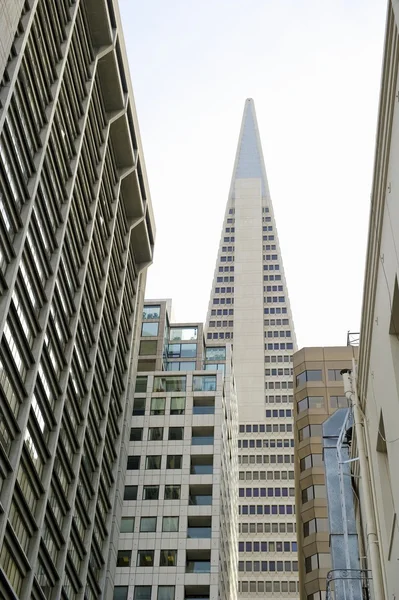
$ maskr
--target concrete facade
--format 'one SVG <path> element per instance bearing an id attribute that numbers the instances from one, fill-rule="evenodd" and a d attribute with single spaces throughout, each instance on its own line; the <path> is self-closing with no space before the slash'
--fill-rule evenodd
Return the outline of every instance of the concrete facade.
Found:
<path id="1" fill-rule="evenodd" d="M 295 440 L 295 480 L 300 596 L 300 600 L 324 600 L 326 587 L 327 574 L 331 567 L 329 544 L 329 528 L 323 457 L 322 423 L 338 408 L 348 408 L 348 401 L 344 393 L 341 369 L 352 369 L 352 359 L 357 358 L 358 348 L 351 346 L 346 347 L 304 348 L 295 353 L 293 358 L 294 370 Z"/>
<path id="2" fill-rule="evenodd" d="M 8 54 L 0 89 L 0 503 L 0 592 L 1 598 L 91 600 L 103 597 L 112 578 L 112 559 L 108 570 L 108 558 L 116 553 L 111 536 L 113 514 L 119 500 L 118 477 L 124 477 L 119 460 L 123 452 L 123 423 L 134 402 L 128 388 L 138 350 L 137 326 L 142 310 L 147 267 L 153 259 L 154 225 L 141 143 L 117 5 L 113 0 L 46 0 L 26 2 L 18 23 L 21 1 L 1 2 L 1 27 L 9 27 L 7 36 L 0 30 L 3 47 L 0 61 Z M 11 38 L 13 51 L 7 50 Z"/>
<path id="3" fill-rule="evenodd" d="M 379 568 L 382 574 L 383 588 L 380 597 L 394 598 L 399 595 L 398 562 L 399 558 L 399 536 L 398 525 L 399 503 L 399 483 L 396 468 L 399 446 L 398 422 L 399 416 L 399 300 L 398 285 L 399 269 L 398 250 L 399 228 L 399 175 L 397 167 L 399 152 L 399 111 L 397 97 L 399 86 L 398 78 L 399 56 L 399 5 L 397 1 L 388 1 L 388 8 L 382 74 L 370 216 L 363 303 L 357 385 L 357 391 L 362 411 L 369 473 L 361 473 L 361 478 L 370 483 L 372 502 L 376 523 L 377 547 L 379 551 Z M 371 568 L 369 540 L 370 523 L 365 521 L 364 502 L 360 489 L 360 504 L 364 545 L 369 568 Z M 357 449 L 357 435 L 352 448 Z M 355 474 L 359 474 L 356 465 Z"/>
<path id="4" fill-rule="evenodd" d="M 288 599 L 296 596 L 298 592 L 294 491 L 292 393 L 292 356 L 296 344 L 287 289 L 276 227 L 263 159 L 253 99 L 247 99 L 245 105 L 229 196 L 226 208 L 207 317 L 206 332 L 206 345 L 218 345 L 227 341 L 232 343 L 238 400 L 239 426 L 238 452 L 239 466 L 239 571 L 238 592 L 240 598 L 252 598 L 256 596 L 277 596 Z"/>
<path id="5" fill-rule="evenodd" d="M 169 320 L 170 303 L 163 301 L 146 301 L 141 322 L 140 359 L 153 368 L 145 373 L 141 368 L 136 380 L 132 414 L 129 420 L 130 439 L 126 453 L 127 468 L 123 503 L 116 521 L 119 541 L 114 593 L 114 600 L 188 600 L 192 599 L 233 600 L 237 599 L 237 497 L 235 492 L 238 486 L 237 441 L 238 419 L 235 387 L 230 346 L 222 344 L 208 352 L 203 340 L 202 323 L 173 324 Z"/>

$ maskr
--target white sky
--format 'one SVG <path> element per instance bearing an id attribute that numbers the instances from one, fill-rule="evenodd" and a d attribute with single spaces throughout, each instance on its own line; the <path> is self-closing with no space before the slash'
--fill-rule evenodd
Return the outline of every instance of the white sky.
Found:
<path id="1" fill-rule="evenodd" d="M 314 345 L 345 345 L 347 330 L 359 330 L 373 162 L 386 8 L 383 0 L 158 0 L 119 0 L 157 229 L 154 265 L 149 270 L 146 298 L 173 298 L 174 317 L 180 321 L 201 321 L 205 319 L 245 98 L 254 99 L 299 347 Z"/>

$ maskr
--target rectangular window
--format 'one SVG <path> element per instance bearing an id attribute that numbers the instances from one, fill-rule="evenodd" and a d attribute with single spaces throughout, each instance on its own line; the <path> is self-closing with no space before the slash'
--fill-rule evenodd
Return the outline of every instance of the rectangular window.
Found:
<path id="1" fill-rule="evenodd" d="M 156 337 L 158 334 L 159 323 L 155 322 L 156 323 L 147 322 L 149 323 L 143 323 L 142 325 L 141 336 L 144 337 Z"/>
<path id="2" fill-rule="evenodd" d="M 151 600 L 151 586 L 135 586 L 134 593 L 134 600 Z"/>
<path id="3" fill-rule="evenodd" d="M 119 550 L 117 556 L 117 567 L 129 567 L 131 563 L 131 559 L 132 551 L 130 550 Z"/>
<path id="4" fill-rule="evenodd" d="M 348 406 L 348 399 L 344 396 L 330 396 L 330 404 L 331 408 L 347 408 Z"/>
<path id="5" fill-rule="evenodd" d="M 171 415 L 182 414 L 184 414 L 185 410 L 185 397 L 172 397 L 171 399 L 170 412 Z"/>
<path id="6" fill-rule="evenodd" d="M 150 427 L 148 430 L 148 440 L 151 441 L 162 441 L 163 439 L 163 431 L 164 431 L 163 427 Z"/>
<path id="7" fill-rule="evenodd" d="M 166 516 L 167 517 L 163 517 L 162 527 L 162 531 L 165 532 L 175 532 L 179 531 L 179 518 L 178 516 L 174 516 L 170 517 Z"/>
<path id="8" fill-rule="evenodd" d="M 159 488 L 158 484 L 153 486 L 144 486 L 143 491 L 143 500 L 158 500 L 159 496 Z"/>
<path id="9" fill-rule="evenodd" d="M 125 486 L 124 491 L 124 500 L 128 501 L 129 500 L 137 500 L 137 496 L 138 486 Z"/>
<path id="10" fill-rule="evenodd" d="M 160 561 L 159 566 L 162 567 L 175 567 L 177 564 L 177 550 L 161 550 L 160 553 Z"/>
<path id="11" fill-rule="evenodd" d="M 141 341 L 140 343 L 140 347 L 139 352 L 140 356 L 155 355 L 157 352 L 157 340 L 147 340 L 145 341 Z"/>
<path id="12" fill-rule="evenodd" d="M 184 438 L 184 427 L 169 427 L 168 438 L 170 440 L 183 440 Z"/>
<path id="13" fill-rule="evenodd" d="M 121 522 L 120 529 L 120 533 L 130 533 L 134 532 L 135 518 L 133 517 L 122 517 Z"/>
<path id="14" fill-rule="evenodd" d="M 342 375 L 341 374 L 341 369 L 328 369 L 328 380 L 331 381 L 342 381 L 343 379 Z"/>
<path id="15" fill-rule="evenodd" d="M 136 398 L 134 399 L 132 415 L 135 416 L 142 416 L 145 414 L 145 410 L 146 400 L 145 398 Z"/>
<path id="16" fill-rule="evenodd" d="M 168 377 L 155 377 L 153 391 L 156 392 L 181 392 L 186 390 L 186 377 L 184 376 L 176 377 L 170 376 Z"/>
<path id="17" fill-rule="evenodd" d="M 140 468 L 140 458 L 142 458 L 138 455 L 134 456 L 135 455 L 129 455 L 127 461 L 127 469 L 130 470 L 139 470 Z"/>
<path id="18" fill-rule="evenodd" d="M 152 550 L 139 550 L 137 554 L 137 566 L 140 567 L 153 567 L 154 565 L 154 551 Z"/>
<path id="19" fill-rule="evenodd" d="M 151 409 L 150 414 L 153 415 L 164 415 L 165 413 L 165 407 L 166 399 L 164 398 L 153 398 L 155 397 L 151 398 Z"/>
<path id="20" fill-rule="evenodd" d="M 158 591 L 157 600 L 174 600 L 175 598 L 175 586 L 169 586 L 162 585 L 158 586 Z"/>
<path id="21" fill-rule="evenodd" d="M 155 517 L 141 517 L 140 524 L 140 532 L 155 532 L 156 530 L 156 526 L 157 518 Z"/>
<path id="22" fill-rule="evenodd" d="M 169 469 L 181 469 L 182 467 L 182 456 L 180 455 L 168 455 L 167 457 L 166 468 Z"/>
<path id="23" fill-rule="evenodd" d="M 296 384 L 297 386 L 310 381 L 323 381 L 322 376 L 322 371 L 320 370 L 307 370 L 297 375 L 296 380 Z"/>
<path id="24" fill-rule="evenodd" d="M 143 320 L 148 320 L 159 319 L 160 317 L 160 306 L 149 306 L 149 305 L 143 307 Z"/>
<path id="25" fill-rule="evenodd" d="M 146 459 L 146 470 L 159 470 L 161 467 L 161 455 L 154 455 L 152 456 L 147 456 Z"/>
<path id="26" fill-rule="evenodd" d="M 137 393 L 146 393 L 147 387 L 147 376 L 139 376 L 136 378 L 135 391 Z"/>
<path id="27" fill-rule="evenodd" d="M 180 494 L 181 486 L 179 485 L 166 485 L 165 488 L 165 492 L 164 499 L 167 500 L 176 500 L 180 499 Z"/>
<path id="28" fill-rule="evenodd" d="M 198 329 L 197 327 L 190 327 L 178 328 L 172 327 L 170 330 L 170 341 L 191 341 L 197 339 Z"/>
<path id="29" fill-rule="evenodd" d="M 142 441 L 143 432 L 143 428 L 131 428 L 130 433 L 130 441 Z"/>
<path id="30" fill-rule="evenodd" d="M 193 391 L 216 391 L 216 376 L 208 375 L 210 376 L 193 376 Z"/>

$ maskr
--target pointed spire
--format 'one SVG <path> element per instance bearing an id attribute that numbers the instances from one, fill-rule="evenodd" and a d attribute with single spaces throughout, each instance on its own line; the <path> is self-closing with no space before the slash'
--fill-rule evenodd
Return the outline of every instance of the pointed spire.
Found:
<path id="1" fill-rule="evenodd" d="M 233 200 L 234 194 L 234 181 L 237 179 L 250 178 L 260 178 L 262 181 L 262 196 L 269 196 L 268 184 L 265 169 L 263 156 L 253 99 L 249 98 L 245 101 L 244 110 L 236 155 L 231 184 L 229 198 Z"/>

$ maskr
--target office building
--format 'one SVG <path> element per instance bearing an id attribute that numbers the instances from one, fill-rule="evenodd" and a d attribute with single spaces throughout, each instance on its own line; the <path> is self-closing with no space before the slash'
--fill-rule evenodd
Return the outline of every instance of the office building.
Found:
<path id="1" fill-rule="evenodd" d="M 136 379 L 133 408 L 129 421 L 130 436 L 126 450 L 127 468 L 123 500 L 117 519 L 120 525 L 114 600 L 235 600 L 237 596 L 237 427 L 237 409 L 230 347 L 223 342 L 210 348 L 204 346 L 203 328 L 201 323 L 170 323 L 170 301 L 146 301 L 144 306 L 139 353 L 139 373 Z"/>
<path id="2" fill-rule="evenodd" d="M 399 595 L 398 563 L 399 559 L 399 534 L 398 525 L 399 503 L 399 482 L 396 469 L 399 446 L 398 424 L 399 420 L 399 290 L 398 283 L 399 271 L 398 250 L 399 228 L 399 184 L 397 162 L 399 155 L 399 109 L 398 105 L 399 27 L 399 2 L 389 0 L 387 16 L 378 117 L 366 263 L 357 380 L 357 396 L 361 411 L 361 426 L 355 428 L 353 445 L 354 457 L 358 451 L 360 434 L 364 445 L 367 464 L 366 472 L 360 472 L 358 463 L 354 465 L 354 474 L 362 476 L 356 488 L 360 497 L 360 508 L 364 554 L 367 558 L 367 567 L 373 571 L 373 585 L 375 598 L 393 598 Z"/>
<path id="3" fill-rule="evenodd" d="M 206 336 L 207 345 L 218 345 L 227 341 L 233 345 L 234 366 L 237 389 L 239 424 L 238 455 L 239 463 L 239 573 L 238 592 L 241 599 L 257 595 L 295 597 L 298 589 L 295 516 L 292 357 L 296 345 L 291 312 L 274 215 L 263 159 L 253 100 L 247 99 L 245 105 L 231 185 L 226 208 L 207 317 Z"/>
<path id="4" fill-rule="evenodd" d="M 12 38 L 0 85 L 0 424 L 0 594 L 2 598 L 41 599 L 99 599 L 108 585 L 108 555 L 112 554 L 111 531 L 114 506 L 118 501 L 117 485 L 125 412 L 131 410 L 132 400 L 127 392 L 136 343 L 135 330 L 142 308 L 147 265 L 152 261 L 154 227 L 146 174 L 117 3 L 112 0 L 44 0 L 20 3 L 3 0 L 1 18 L 2 53 L 8 40 Z M 4 26 L 11 29 L 3 38 Z"/>
<path id="5" fill-rule="evenodd" d="M 348 408 L 348 400 L 344 393 L 341 369 L 352 369 L 352 359 L 357 358 L 358 348 L 350 345 L 345 347 L 318 347 L 304 348 L 295 353 L 293 358 L 294 372 L 295 475 L 297 528 L 300 596 L 300 600 L 324 600 L 328 571 L 332 569 L 329 545 L 329 527 L 323 458 L 323 438 L 322 425 L 337 408 Z"/>

